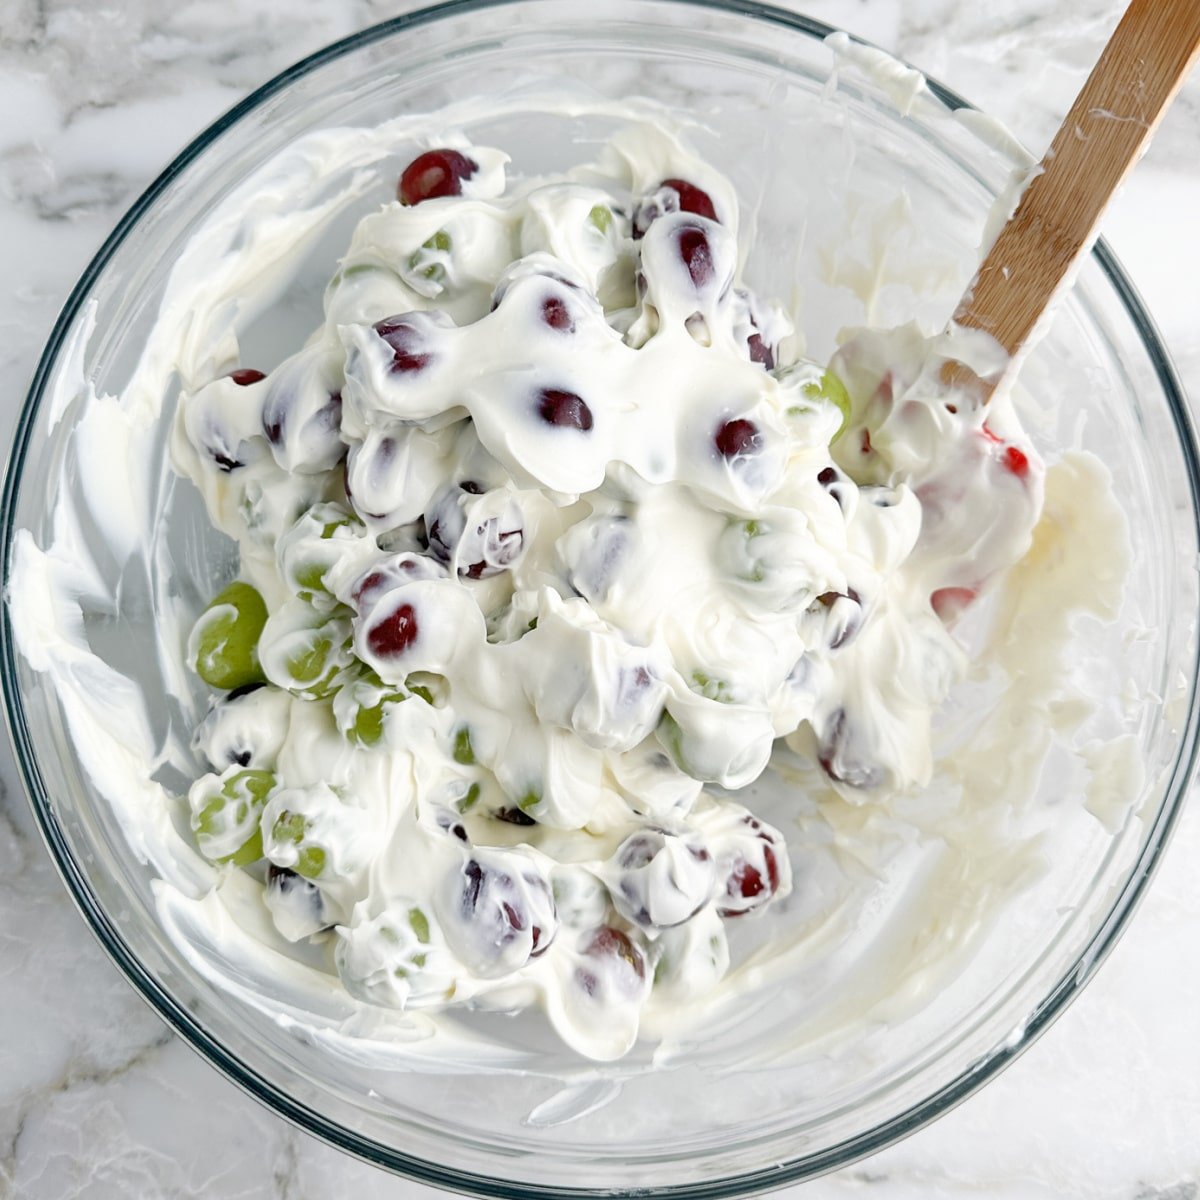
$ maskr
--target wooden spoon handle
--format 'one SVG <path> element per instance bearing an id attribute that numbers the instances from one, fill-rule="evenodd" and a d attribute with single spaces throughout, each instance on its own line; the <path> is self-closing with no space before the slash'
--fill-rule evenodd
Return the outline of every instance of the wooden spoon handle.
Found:
<path id="1" fill-rule="evenodd" d="M 1078 258 L 1091 246 L 1099 219 L 1116 189 L 1143 152 L 1163 114 L 1200 52 L 1200 0 L 1133 0 L 1042 160 L 1040 171 L 1026 187 L 1014 215 L 1002 229 L 952 318 L 956 324 L 990 332 L 1013 357 L 1024 345 Z M 999 381 L 984 385 L 986 398 Z"/>

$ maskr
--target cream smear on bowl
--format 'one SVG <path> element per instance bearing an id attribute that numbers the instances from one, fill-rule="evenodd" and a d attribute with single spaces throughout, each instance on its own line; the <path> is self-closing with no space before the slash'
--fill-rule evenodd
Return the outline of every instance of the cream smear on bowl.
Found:
<path id="1" fill-rule="evenodd" d="M 979 411 L 933 385 L 947 354 L 987 371 L 997 364 L 986 338 L 926 336 L 916 326 L 850 333 L 829 367 L 803 360 L 789 314 L 742 286 L 743 235 L 733 186 L 692 151 L 670 115 L 629 104 L 624 127 L 595 158 L 558 177 L 507 179 L 504 154 L 452 133 L 470 113 L 310 135 L 261 170 L 200 228 L 175 269 L 156 331 L 121 397 L 85 396 L 51 547 L 19 537 L 10 600 L 23 653 L 53 679 L 84 762 L 141 855 L 159 871 L 159 917 L 196 966 L 248 1001 L 350 1055 L 385 1045 L 397 1063 L 528 1064 L 523 1052 L 473 1030 L 468 1012 L 540 1006 L 565 1042 L 590 1059 L 619 1058 L 643 1031 L 666 1061 L 744 1001 L 787 981 L 801 1039 L 875 1011 L 922 971 L 924 991 L 952 971 L 1036 870 L 1042 847 L 995 794 L 995 762 L 1033 779 L 1046 746 L 1011 745 L 996 734 L 1007 706 L 1047 704 L 1060 690 L 1072 613 L 1115 614 L 1122 563 L 1097 583 L 1087 556 L 1088 530 L 1124 530 L 1101 466 L 1080 453 L 1043 468 L 1006 397 Z M 398 147 L 450 150 L 466 161 L 460 194 L 389 205 L 361 220 L 325 296 L 325 321 L 262 379 L 244 374 L 237 334 L 286 293 L 289 269 L 367 186 L 373 165 Z M 120 606 L 94 556 L 141 564 L 155 580 L 159 660 L 197 719 L 173 746 L 155 745 L 136 688 L 89 646 L 81 605 Z M 154 432 L 174 379 L 182 393 L 171 441 L 172 464 L 202 493 L 212 523 L 238 544 L 240 584 L 202 617 L 170 593 L 158 504 L 171 468 Z M 998 699 L 989 724 L 934 734 L 933 715 L 971 667 L 956 632 L 990 593 L 997 617 L 979 663 L 1027 681 Z M 913 930 L 927 927 L 953 888 L 962 919 L 913 955 Z M 187 663 L 226 684 L 199 713 Z M 166 759 L 196 780 L 187 797 L 153 780 Z M 246 621 L 258 634 L 255 666 L 235 661 Z M 317 180 L 359 170 L 353 183 L 326 196 Z M 1032 684 L 1016 658 L 1044 665 Z"/>

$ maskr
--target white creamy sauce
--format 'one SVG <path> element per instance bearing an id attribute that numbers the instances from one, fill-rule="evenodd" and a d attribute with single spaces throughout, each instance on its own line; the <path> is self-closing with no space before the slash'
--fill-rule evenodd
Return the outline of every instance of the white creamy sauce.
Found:
<path id="1" fill-rule="evenodd" d="M 917 103 L 922 100 L 927 102 L 932 99 L 924 75 L 881 49 L 855 40 L 843 31 L 838 31 L 825 38 L 825 44 L 833 51 L 839 69 L 854 68 L 882 91 L 900 114 L 906 116 L 910 114 Z"/>
<path id="2" fill-rule="evenodd" d="M 933 988 L 1036 870 L 1037 846 L 1004 838 L 998 807 L 981 805 L 1004 758 L 1021 786 L 1037 774 L 1051 732 L 1083 714 L 1053 708 L 1072 611 L 1116 612 L 1124 564 L 1096 582 L 1086 560 L 1087 530 L 1123 527 L 1098 464 L 1078 453 L 1046 471 L 1003 394 L 984 409 L 938 382 L 948 356 L 986 373 L 1000 365 L 989 339 L 960 332 L 929 338 L 914 326 L 853 333 L 829 365 L 790 360 L 790 317 L 740 282 L 737 194 L 664 117 L 634 120 L 597 158 L 558 178 L 509 178 L 506 155 L 429 124 L 328 131 L 301 140 L 214 210 L 174 270 L 156 330 L 126 392 L 98 398 L 83 381 L 83 330 L 54 414 L 76 413 L 76 487 L 60 497 L 50 546 L 19 534 L 9 603 L 22 653 L 52 680 L 85 766 L 141 858 L 156 868 L 160 919 L 193 966 L 297 1034 L 351 1058 L 428 1070 L 532 1069 L 528 1054 L 472 1030 L 462 1012 L 541 1007 L 561 1039 L 588 1059 L 619 1059 L 642 1035 L 662 1041 L 654 1061 L 672 1063 L 750 998 L 789 989 L 799 1043 Z M 92 564 L 94 521 L 113 555 L 153 577 L 165 674 L 182 703 L 192 688 L 182 664 L 218 675 L 249 587 L 265 605 L 256 689 L 215 690 L 191 737 L 194 757 L 155 744 L 137 687 L 89 648 L 80 609 L 115 605 Z M 460 194 L 387 205 L 362 217 L 324 297 L 325 320 L 262 378 L 239 377 L 238 333 L 286 288 L 290 266 L 366 188 L 372 164 L 412 138 L 468 162 Z M 170 463 L 203 497 L 211 523 L 237 543 L 243 590 L 197 617 L 163 587 L 159 519 L 175 483 L 150 443 L 173 384 L 182 390 L 170 438 Z M 1015 750 L 985 728 L 967 752 L 939 746 L 935 714 L 972 667 L 954 629 L 982 596 L 999 593 L 1000 620 L 986 659 L 1012 670 L 1011 712 L 1049 714 L 1040 736 Z M 606 1102 L 610 1086 L 584 1080 L 530 1119 L 549 1125 Z M 1096 774 L 1137 775 L 1136 754 L 1110 747 L 1090 756 Z M 151 778 L 164 759 L 197 777 L 185 799 Z M 940 925 L 934 897 L 961 884 L 961 922 Z M 1125 787 L 1095 788 L 1092 807 L 1107 824 Z M 912 104 L 924 81 L 889 73 L 899 103 Z M 958 805 L 929 785 L 938 772 L 956 781 Z M 788 917 L 754 945 L 776 906 Z M 334 195 L 320 181 L 357 170 Z M 1081 542 L 1053 542 L 1067 518 Z M 766 796 L 779 829 L 755 814 Z"/>

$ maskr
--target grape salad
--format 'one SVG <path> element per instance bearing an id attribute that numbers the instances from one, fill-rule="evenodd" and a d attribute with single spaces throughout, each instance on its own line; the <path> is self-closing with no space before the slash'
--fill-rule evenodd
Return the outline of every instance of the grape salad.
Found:
<path id="1" fill-rule="evenodd" d="M 402 1010 L 541 1006 L 563 1041 L 588 1058 L 617 1059 L 634 1045 L 643 1013 L 718 989 L 731 963 L 730 935 L 807 885 L 790 867 L 788 839 L 738 798 L 780 754 L 811 763 L 846 800 L 863 805 L 929 782 L 931 717 L 967 664 L 953 627 L 982 591 L 1026 552 L 1042 505 L 1044 468 L 1003 397 L 985 407 L 940 385 L 938 369 L 956 347 L 908 328 L 852 334 L 828 365 L 803 359 L 788 314 L 741 282 L 737 196 L 729 182 L 666 130 L 643 122 L 614 137 L 597 159 L 556 178 L 507 179 L 505 153 L 455 137 L 426 146 L 400 173 L 395 201 L 361 219 L 325 295 L 325 323 L 278 365 L 241 363 L 182 398 L 172 438 L 173 463 L 202 493 L 213 524 L 238 544 L 239 576 L 220 589 L 192 628 L 187 661 L 212 694 L 193 744 L 210 766 L 187 795 L 196 845 L 221 871 L 246 873 L 283 939 L 318 949 L 349 993 L 366 1004 Z"/>

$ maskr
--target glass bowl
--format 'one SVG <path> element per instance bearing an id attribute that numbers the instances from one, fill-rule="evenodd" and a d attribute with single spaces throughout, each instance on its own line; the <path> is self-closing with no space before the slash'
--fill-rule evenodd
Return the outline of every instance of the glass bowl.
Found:
<path id="1" fill-rule="evenodd" d="M 1197 454 L 1183 394 L 1157 333 L 1113 255 L 1100 243 L 1023 371 L 1026 423 L 1044 451 L 1075 445 L 1103 461 L 1131 530 L 1129 586 L 1109 622 L 1082 618 L 1072 632 L 1072 684 L 1092 703 L 1082 729 L 1090 772 L 1060 747 L 1033 781 L 1022 811 L 1043 822 L 1047 860 L 998 921 L 987 922 L 968 903 L 974 877 L 946 898 L 945 923 L 964 946 L 961 969 L 932 985 L 916 944 L 852 1021 L 814 1031 L 798 1017 L 794 993 L 768 989 L 704 1044 L 652 1071 L 652 1050 L 610 1066 L 572 1062 L 564 1050 L 543 1048 L 544 1069 L 391 1069 L 367 1049 L 355 1063 L 293 1020 L 266 1015 L 204 969 L 203 952 L 185 954 L 157 916 L 153 868 L 93 783 L 60 696 L 16 650 L 10 603 L 3 610 L 3 682 L 8 720 L 27 790 L 50 850 L 76 902 L 121 971 L 174 1029 L 230 1078 L 286 1118 L 343 1149 L 413 1178 L 480 1196 L 743 1195 L 828 1171 L 881 1148 L 956 1104 L 1026 1048 L 1090 978 L 1131 915 L 1165 845 L 1190 781 L 1196 752 Z M 616 126 L 613 103 L 635 94 L 695 115 L 698 146 L 733 177 L 749 220 L 746 277 L 760 294 L 784 296 L 797 310 L 812 357 L 827 358 L 839 328 L 856 322 L 941 324 L 970 276 L 988 212 L 1023 159 L 982 117 L 938 84 L 906 92 L 904 76 L 845 70 L 835 91 L 827 27 L 763 4 L 669 0 L 456 0 L 372 28 L 314 55 L 255 92 L 183 151 L 122 220 L 72 292 L 41 359 L 20 424 L 4 492 L 3 531 L 7 584 L 17 530 L 48 546 L 60 490 L 81 487 L 72 438 L 85 405 L 70 383 L 81 364 L 97 391 L 119 393 L 147 337 L 171 268 L 198 222 L 274 154 L 311 130 L 379 121 L 476 97 L 494 97 L 468 125 L 475 137 L 509 149 L 520 172 L 566 164 Z M 154 588 L 168 586 L 196 606 L 233 563 L 182 486 L 168 502 L 162 534 L 174 566 L 97 556 L 82 623 L 92 648 L 134 682 L 125 703 L 142 705 L 165 745 L 192 716 L 145 647 L 155 618 Z M 240 329 L 251 360 L 266 364 L 313 322 L 346 223 L 333 223 L 276 309 Z M 363 167 L 364 191 L 347 221 L 387 196 L 404 161 L 401 146 Z M 1015 752 L 1045 735 L 1058 710 L 1028 712 L 1008 730 Z M 871 242 L 887 249 L 868 301 L 854 293 Z M 549 93 L 572 96 L 572 116 L 545 111 Z M 1112 748 L 1134 749 L 1140 774 Z M 950 706 L 970 712 L 971 691 Z"/>

